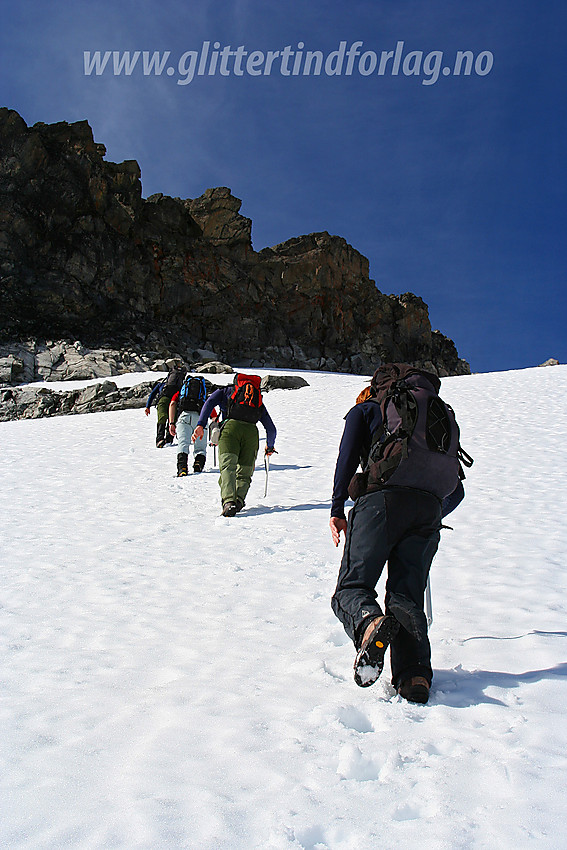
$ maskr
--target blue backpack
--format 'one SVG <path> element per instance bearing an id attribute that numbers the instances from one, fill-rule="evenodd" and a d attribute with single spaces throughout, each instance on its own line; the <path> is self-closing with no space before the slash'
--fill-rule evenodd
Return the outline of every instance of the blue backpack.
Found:
<path id="1" fill-rule="evenodd" d="M 204 378 L 189 375 L 185 377 L 179 393 L 178 410 L 179 413 L 186 411 L 200 412 L 207 396 L 207 388 Z"/>

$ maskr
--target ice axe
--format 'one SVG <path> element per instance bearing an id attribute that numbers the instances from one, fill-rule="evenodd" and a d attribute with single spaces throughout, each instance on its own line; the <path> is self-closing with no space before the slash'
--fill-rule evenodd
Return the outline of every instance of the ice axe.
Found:
<path id="1" fill-rule="evenodd" d="M 220 438 L 221 426 L 219 426 L 218 417 L 209 428 L 209 445 L 213 445 L 214 461 L 214 466 L 218 465 L 217 464 L 217 446 Z"/>
<path id="2" fill-rule="evenodd" d="M 428 575 L 428 577 L 425 592 L 425 611 L 427 622 L 428 627 L 432 626 L 433 618 L 431 592 L 430 579 Z"/>
<path id="3" fill-rule="evenodd" d="M 267 495 L 268 489 L 269 465 L 269 454 L 265 451 L 264 458 L 264 463 L 266 475 L 265 480 L 265 486 L 264 497 L 268 496 Z M 277 453 L 275 449 L 270 453 Z"/>

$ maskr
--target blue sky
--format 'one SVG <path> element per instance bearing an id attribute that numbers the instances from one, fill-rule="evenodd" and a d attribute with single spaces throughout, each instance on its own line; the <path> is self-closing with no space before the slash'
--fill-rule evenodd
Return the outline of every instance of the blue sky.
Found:
<path id="1" fill-rule="evenodd" d="M 211 186 L 227 186 L 243 201 L 242 212 L 253 220 L 253 244 L 257 250 L 305 233 L 324 230 L 344 237 L 370 260 L 371 276 L 383 293 L 415 292 L 429 304 L 431 324 L 452 338 L 475 372 L 534 366 L 552 356 L 566 363 L 566 170 L 565 159 L 567 83 L 564 39 L 567 11 L 560 0 L 539 4 L 532 0 L 385 0 L 340 2 L 164 0 L 110 2 L 5 0 L 0 38 L 0 104 L 16 109 L 28 123 L 88 119 L 97 141 L 105 143 L 109 160 L 137 159 L 141 167 L 144 196 L 157 192 L 194 198 Z M 206 41 L 246 53 L 291 50 L 287 70 L 308 51 L 321 51 L 325 58 L 341 46 L 362 42 L 351 74 L 313 74 L 284 75 L 276 59 L 270 74 L 255 75 L 234 73 L 234 59 L 227 58 L 228 75 L 206 73 L 181 86 L 178 60 L 188 51 L 200 51 Z M 169 51 L 172 74 L 144 76 L 139 63 L 130 76 L 84 74 L 84 51 Z M 443 51 L 442 67 L 451 67 L 459 50 L 493 58 L 489 72 L 443 75 L 431 84 L 435 55 Z M 417 51 L 394 76 L 391 59 L 382 75 L 360 73 L 359 54 L 392 51 L 403 41 L 402 60 Z"/>

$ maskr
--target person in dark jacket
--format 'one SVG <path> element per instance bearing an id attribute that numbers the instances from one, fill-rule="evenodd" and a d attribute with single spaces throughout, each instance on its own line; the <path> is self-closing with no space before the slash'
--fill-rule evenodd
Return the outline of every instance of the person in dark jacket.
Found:
<path id="1" fill-rule="evenodd" d="M 170 432 L 168 427 L 169 407 L 172 397 L 180 388 L 186 373 L 186 369 L 177 361 L 175 367 L 170 370 L 166 378 L 157 382 L 153 387 L 148 398 L 145 409 L 145 415 L 149 416 L 151 406 L 154 401 L 157 401 L 157 420 L 156 447 L 161 448 L 172 443 L 174 438 Z"/>
<path id="2" fill-rule="evenodd" d="M 439 543 L 442 517 L 455 508 L 464 496 L 462 484 L 458 483 L 453 493 L 442 501 L 431 493 L 408 487 L 388 487 L 357 497 L 347 522 L 344 508 L 350 482 L 360 463 L 365 464 L 370 451 L 372 436 L 382 423 L 381 406 L 369 399 L 368 389 L 358 397 L 356 405 L 347 413 L 335 470 L 330 525 L 333 542 L 338 547 L 341 534 L 345 533 L 345 545 L 332 607 L 356 647 L 355 682 L 363 687 L 373 684 L 381 673 L 386 649 L 390 646 L 393 685 L 401 696 L 412 702 L 427 703 L 432 677 L 431 652 L 424 609 L 424 597 L 429 571 Z M 376 587 L 387 561 L 388 567 L 384 613 L 377 601 Z"/>
<path id="3" fill-rule="evenodd" d="M 169 397 L 162 400 L 161 395 L 165 387 L 166 381 L 162 380 L 157 382 L 153 387 L 148 397 L 145 409 L 145 415 L 149 417 L 152 404 L 155 402 L 157 411 L 156 448 L 163 448 L 167 443 L 173 443 L 173 437 L 169 432 L 167 427 L 168 423 L 168 419 Z"/>
<path id="4" fill-rule="evenodd" d="M 212 393 L 203 406 L 198 422 L 192 437 L 194 441 L 202 438 L 209 418 L 214 408 L 219 407 L 223 415 L 223 421 L 218 447 L 219 466 L 220 472 L 219 483 L 221 491 L 222 512 L 224 516 L 231 517 L 243 509 L 252 478 L 259 445 L 259 437 L 257 425 L 252 421 L 242 421 L 238 416 L 238 412 L 231 403 L 231 396 L 236 388 L 231 384 Z M 267 443 L 265 453 L 269 456 L 275 452 L 276 428 L 264 404 L 258 410 L 258 421 L 265 427 Z"/>

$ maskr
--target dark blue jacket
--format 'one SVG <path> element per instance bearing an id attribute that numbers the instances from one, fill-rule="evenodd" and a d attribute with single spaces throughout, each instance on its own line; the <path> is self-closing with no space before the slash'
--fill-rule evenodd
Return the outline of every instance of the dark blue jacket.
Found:
<path id="1" fill-rule="evenodd" d="M 345 519 L 344 504 L 348 497 L 348 487 L 353 476 L 357 470 L 360 463 L 365 464 L 370 451 L 372 436 L 382 422 L 380 407 L 376 402 L 368 401 L 356 405 L 345 415 L 345 424 L 335 470 L 331 512 L 331 516 Z M 443 500 L 442 516 L 445 516 L 457 507 L 460 502 L 464 497 L 464 488 L 460 481 L 454 491 Z"/>
<path id="2" fill-rule="evenodd" d="M 166 381 L 165 379 L 157 382 L 153 387 L 151 391 L 146 404 L 146 408 L 150 408 L 153 401 L 155 397 L 161 390 L 165 385 Z"/>
<path id="3" fill-rule="evenodd" d="M 197 424 L 204 428 L 206 426 L 211 413 L 214 407 L 218 406 L 223 414 L 223 418 L 226 418 L 228 413 L 228 404 L 230 397 L 234 390 L 234 386 L 230 384 L 226 387 L 218 389 L 210 395 L 203 407 Z M 274 448 L 277 431 L 275 426 L 264 405 L 261 406 L 261 415 L 259 420 L 266 430 L 267 448 Z"/>

